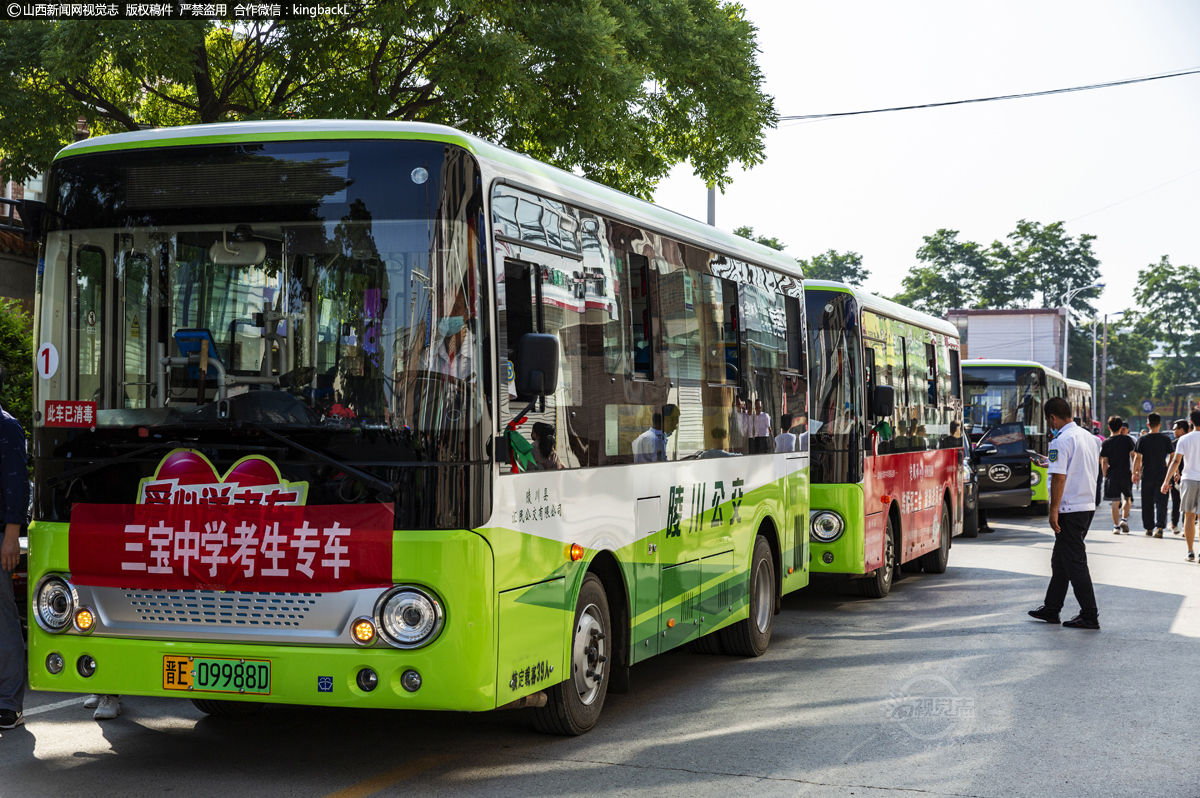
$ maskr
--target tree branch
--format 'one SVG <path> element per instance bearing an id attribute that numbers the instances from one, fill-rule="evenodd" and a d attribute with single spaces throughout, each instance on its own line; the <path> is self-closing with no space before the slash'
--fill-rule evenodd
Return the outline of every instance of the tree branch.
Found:
<path id="1" fill-rule="evenodd" d="M 95 93 L 81 90 L 71 84 L 68 80 L 60 79 L 56 82 L 70 95 L 81 102 L 103 112 L 104 116 L 123 125 L 130 131 L 136 131 L 141 128 L 134 119 L 114 104 Z M 78 80 L 90 90 L 95 90 L 87 81 L 82 78 Z"/>

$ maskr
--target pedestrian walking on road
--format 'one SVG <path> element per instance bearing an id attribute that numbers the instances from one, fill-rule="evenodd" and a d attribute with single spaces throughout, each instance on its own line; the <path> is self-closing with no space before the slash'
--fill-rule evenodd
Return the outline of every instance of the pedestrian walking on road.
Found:
<path id="1" fill-rule="evenodd" d="M 1159 491 L 1166 474 L 1167 464 L 1174 451 L 1174 439 L 1168 434 L 1161 432 L 1161 416 L 1156 413 L 1149 413 L 1148 418 L 1149 431 L 1140 436 L 1136 442 L 1134 453 L 1133 482 L 1141 485 L 1142 507 L 1141 514 L 1146 536 L 1162 538 L 1164 529 L 1167 525 L 1167 514 L 1168 496 Z"/>
<path id="2" fill-rule="evenodd" d="M 13 573 L 19 565 L 21 529 L 26 524 L 29 501 L 29 476 L 27 468 L 25 434 L 18 420 L 0 407 L 0 511 L 4 523 L 3 540 L 0 544 L 0 729 L 11 729 L 23 723 L 23 699 L 26 669 L 24 641 L 13 588 Z M 5 374 L 0 364 L 0 392 L 2 394 Z"/>
<path id="3" fill-rule="evenodd" d="M 1176 440 L 1174 453 L 1171 458 L 1166 477 L 1163 481 L 1160 489 L 1163 494 L 1169 494 L 1172 481 L 1177 472 L 1183 474 L 1179 484 L 1180 504 L 1184 522 L 1184 533 L 1188 548 L 1187 559 L 1190 563 L 1195 561 L 1194 546 L 1197 513 L 1200 513 L 1200 431 L 1195 431 L 1200 425 L 1200 410 L 1193 410 L 1190 415 L 1193 430 Z"/>
<path id="4" fill-rule="evenodd" d="M 1121 521 L 1122 531 L 1127 534 L 1130 530 L 1128 524 L 1132 508 L 1132 477 L 1131 475 L 1130 486 L 1130 492 L 1125 495 L 1121 505 Z M 1130 427 L 1127 421 L 1123 421 L 1119 434 L 1129 438 L 1131 443 L 1136 444 L 1136 439 L 1130 435 Z M 1129 458 L 1130 468 L 1130 473 L 1132 476 L 1132 465 L 1133 457 L 1132 451 Z"/>
<path id="5" fill-rule="evenodd" d="M 1050 483 L 1049 524 L 1056 535 L 1051 560 L 1052 574 L 1043 606 L 1029 612 L 1029 616 L 1058 625 L 1069 583 L 1080 606 L 1079 615 L 1061 625 L 1071 628 L 1099 630 L 1098 609 L 1086 557 L 1085 538 L 1096 509 L 1093 491 L 1100 460 L 1095 437 L 1075 424 L 1070 404 L 1059 396 L 1045 402 L 1044 411 L 1048 424 L 1056 433 L 1048 451 Z"/>
<path id="6" fill-rule="evenodd" d="M 1129 512 L 1125 508 L 1125 501 L 1131 501 L 1133 481 L 1132 477 L 1131 458 L 1135 445 L 1129 435 L 1119 433 L 1125 424 L 1123 420 L 1115 416 L 1109 419 L 1108 425 L 1112 435 L 1101 444 L 1099 459 L 1100 469 L 1104 477 L 1104 499 L 1111 502 L 1114 534 L 1129 533 L 1127 517 Z"/>
<path id="7" fill-rule="evenodd" d="M 1180 520 L 1180 507 L 1181 499 L 1178 487 L 1180 476 L 1178 472 L 1172 481 L 1170 492 L 1171 512 L 1170 532 L 1177 535 L 1181 533 Z M 1179 419 L 1174 422 L 1173 432 L 1174 436 L 1173 445 L 1173 452 L 1175 442 L 1184 435 L 1191 431 L 1190 425 L 1187 420 Z M 1185 465 L 1181 460 L 1179 466 L 1179 473 L 1183 470 Z"/>

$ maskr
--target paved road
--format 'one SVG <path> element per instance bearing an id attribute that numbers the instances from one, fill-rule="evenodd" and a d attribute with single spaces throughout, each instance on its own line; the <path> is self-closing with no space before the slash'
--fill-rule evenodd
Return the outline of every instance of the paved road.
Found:
<path id="1" fill-rule="evenodd" d="M 1088 546 L 1105 628 L 1099 634 L 1042 625 L 1024 616 L 1044 595 L 1052 539 L 1043 519 L 995 517 L 996 534 L 955 542 L 947 575 L 908 575 L 882 602 L 856 598 L 842 581 L 821 583 L 786 599 L 768 655 L 755 661 L 675 652 L 635 667 L 632 693 L 610 697 L 599 728 L 579 740 L 545 737 L 532 732 L 520 711 L 480 715 L 269 708 L 254 718 L 230 721 L 205 718 L 183 700 L 127 698 L 122 718 L 102 724 L 63 694 L 32 694 L 27 725 L 0 738 L 0 795 L 340 796 L 714 796 L 746 795 L 1183 796 L 1200 794 L 1200 775 L 1190 766 L 1200 737 L 1200 691 L 1193 677 L 1200 659 L 1200 566 L 1186 564 L 1181 540 L 1112 535 L 1107 518 L 1097 518 Z"/>

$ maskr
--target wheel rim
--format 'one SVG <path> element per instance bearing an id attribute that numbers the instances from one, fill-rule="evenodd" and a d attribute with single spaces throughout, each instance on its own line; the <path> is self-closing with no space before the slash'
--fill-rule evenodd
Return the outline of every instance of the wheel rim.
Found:
<path id="1" fill-rule="evenodd" d="M 772 596 L 772 589 L 770 569 L 766 560 L 761 560 L 755 571 L 753 587 L 755 622 L 759 633 L 765 633 L 770 626 L 772 614 L 771 600 Z"/>
<path id="2" fill-rule="evenodd" d="M 889 584 L 892 579 L 895 561 L 894 540 L 890 527 L 886 531 L 885 549 L 883 569 L 883 580 L 885 585 Z"/>
<path id="3" fill-rule="evenodd" d="M 599 694 L 603 681 L 606 661 L 607 637 L 599 609 L 593 604 L 589 604 L 581 613 L 578 619 L 574 637 L 572 660 L 573 682 L 582 704 L 589 705 L 593 703 Z"/>

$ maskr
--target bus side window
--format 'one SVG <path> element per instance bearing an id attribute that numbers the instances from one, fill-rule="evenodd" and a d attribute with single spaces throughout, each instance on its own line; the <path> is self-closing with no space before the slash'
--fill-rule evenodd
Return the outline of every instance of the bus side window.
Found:
<path id="1" fill-rule="evenodd" d="M 629 317 L 631 328 L 633 375 L 635 380 L 653 382 L 656 336 L 658 320 L 654 305 L 656 281 L 649 258 L 633 253 L 628 254 L 632 292 Z"/>

